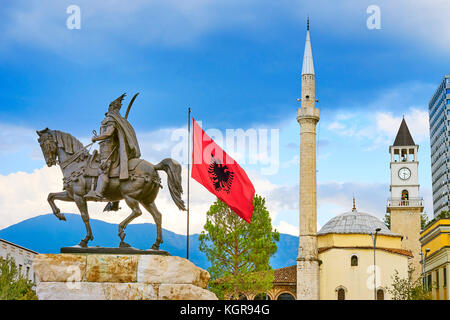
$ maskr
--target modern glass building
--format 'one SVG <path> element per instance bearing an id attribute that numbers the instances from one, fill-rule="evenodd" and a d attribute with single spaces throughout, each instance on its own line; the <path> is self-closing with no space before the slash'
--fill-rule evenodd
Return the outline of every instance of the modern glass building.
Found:
<path id="1" fill-rule="evenodd" d="M 438 215 L 443 210 L 449 210 L 450 191 L 450 75 L 446 75 L 440 84 L 429 103 L 430 142 L 431 148 L 432 189 L 433 191 L 433 206 L 434 216 Z"/>

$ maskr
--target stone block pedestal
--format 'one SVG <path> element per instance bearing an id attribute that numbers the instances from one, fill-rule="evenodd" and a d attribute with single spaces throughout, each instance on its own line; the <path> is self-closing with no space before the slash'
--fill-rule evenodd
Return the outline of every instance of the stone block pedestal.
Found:
<path id="1" fill-rule="evenodd" d="M 150 255 L 80 254 L 41 254 L 34 257 L 33 266 L 36 277 L 36 292 L 39 300 L 217 300 L 215 294 L 205 289 L 211 277 L 208 272 L 196 266 L 191 262 L 183 258 L 174 256 Z"/>

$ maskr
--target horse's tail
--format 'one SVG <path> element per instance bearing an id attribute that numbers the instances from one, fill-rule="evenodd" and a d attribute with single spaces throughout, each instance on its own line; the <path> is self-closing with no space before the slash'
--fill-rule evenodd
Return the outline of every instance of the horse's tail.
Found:
<path id="1" fill-rule="evenodd" d="M 179 209 L 186 211 L 185 205 L 183 199 L 182 201 L 181 195 L 183 192 L 181 181 L 181 165 L 177 161 L 170 158 L 166 158 L 156 165 L 155 166 L 155 170 L 161 170 L 165 171 L 168 177 L 168 185 L 171 196 L 173 200 Z"/>

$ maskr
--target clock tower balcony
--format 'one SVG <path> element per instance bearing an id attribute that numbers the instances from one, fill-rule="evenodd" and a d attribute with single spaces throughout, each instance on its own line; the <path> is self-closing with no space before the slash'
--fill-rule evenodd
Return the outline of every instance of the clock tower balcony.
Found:
<path id="1" fill-rule="evenodd" d="M 387 200 L 387 212 L 390 212 L 390 208 L 409 208 L 407 207 L 414 208 L 423 208 L 424 206 L 424 201 L 422 197 L 417 197 L 419 198 L 411 198 L 407 199 L 397 198 L 391 198 Z"/>

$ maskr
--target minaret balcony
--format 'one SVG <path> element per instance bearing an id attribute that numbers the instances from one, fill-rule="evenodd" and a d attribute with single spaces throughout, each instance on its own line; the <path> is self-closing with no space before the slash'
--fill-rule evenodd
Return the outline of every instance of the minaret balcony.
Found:
<path id="1" fill-rule="evenodd" d="M 422 197 L 417 197 L 419 198 L 411 198 L 407 199 L 397 198 L 391 198 L 387 200 L 387 209 L 389 212 L 389 209 L 394 207 L 397 208 L 402 207 L 400 208 L 407 207 L 424 207 L 424 201 Z"/>
<path id="2" fill-rule="evenodd" d="M 305 107 L 301 106 L 303 107 L 297 109 L 297 121 L 298 121 L 302 118 L 311 118 L 317 120 L 315 121 L 319 121 L 320 117 L 320 111 L 318 108 L 312 107 Z"/>

